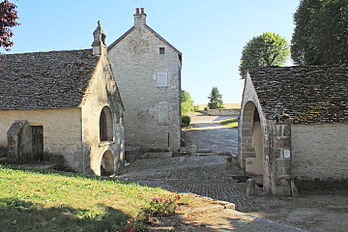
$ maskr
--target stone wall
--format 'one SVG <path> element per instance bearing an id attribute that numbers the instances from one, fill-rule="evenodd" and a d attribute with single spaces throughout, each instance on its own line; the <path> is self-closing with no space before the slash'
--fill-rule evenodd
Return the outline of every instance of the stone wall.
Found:
<path id="1" fill-rule="evenodd" d="M 270 120 L 266 119 L 250 77 L 248 76 L 245 81 L 243 93 L 241 114 L 239 124 L 239 157 L 240 165 L 244 170 L 247 166 L 246 162 L 257 162 L 262 157 L 256 157 L 256 152 L 255 147 L 257 143 L 253 142 L 253 132 L 255 132 L 255 115 L 257 115 L 260 122 L 261 128 L 263 156 L 263 187 L 266 192 L 276 195 L 290 195 L 291 193 L 290 183 L 291 173 L 291 147 L 290 122 L 286 120 Z M 257 164 L 248 164 L 251 168 Z"/>
<path id="2" fill-rule="evenodd" d="M 240 115 L 241 109 L 208 109 L 208 115 L 219 116 L 232 115 L 237 116 L 235 115 Z"/>
<path id="3" fill-rule="evenodd" d="M 4 110 L 0 111 L 0 146 L 4 147 L 8 147 L 7 140 L 7 132 L 15 120 L 27 120 L 30 126 L 43 126 L 43 137 L 44 153 L 49 153 L 64 156 L 66 163 L 70 168 L 78 169 L 78 163 L 76 162 L 81 154 L 81 112 L 79 108 L 72 108 L 68 109 L 37 110 Z"/>
<path id="4" fill-rule="evenodd" d="M 123 120 L 124 112 L 122 105 L 121 99 L 119 96 L 112 72 L 107 59 L 103 56 L 98 64 L 98 65 L 93 77 L 92 83 L 82 104 L 82 130 L 83 152 L 83 156 L 80 157 L 80 164 L 84 163 L 85 172 L 91 170 L 97 175 L 101 175 L 101 171 L 100 169 L 103 156 L 107 151 L 111 151 L 113 158 L 114 171 L 123 166 L 125 149 Z M 111 141 L 101 141 L 99 135 L 99 123 L 101 112 L 104 107 L 108 107 L 110 109 L 112 116 L 113 137 Z"/>
<path id="5" fill-rule="evenodd" d="M 125 130 L 126 142 L 130 144 L 142 146 L 145 148 L 153 148 L 166 149 L 168 146 L 175 150 L 180 148 L 180 139 L 181 135 L 180 130 L 181 119 L 180 108 L 180 93 L 181 85 L 180 81 L 181 69 L 181 63 L 177 52 L 170 46 L 162 40 L 144 24 L 139 24 L 129 33 L 119 41 L 116 45 L 109 48 L 108 54 L 112 67 L 125 107 Z M 164 87 L 158 87 L 159 72 L 167 73 L 168 79 L 168 86 Z M 159 54 L 159 47 L 165 48 L 165 54 Z"/>
<path id="6" fill-rule="evenodd" d="M 325 123 L 323 124 L 296 124 L 291 126 L 293 155 L 292 164 L 292 176 L 303 179 L 325 179 L 332 178 L 338 180 L 348 179 L 348 123 Z"/>

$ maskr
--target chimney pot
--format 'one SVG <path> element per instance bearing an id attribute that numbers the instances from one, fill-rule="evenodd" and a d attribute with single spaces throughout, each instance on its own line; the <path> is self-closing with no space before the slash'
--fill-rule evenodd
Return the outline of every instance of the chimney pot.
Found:
<path id="1" fill-rule="evenodd" d="M 141 13 L 144 13 L 144 8 L 141 8 Z"/>
<path id="2" fill-rule="evenodd" d="M 139 8 L 136 8 L 136 13 L 139 14 Z"/>

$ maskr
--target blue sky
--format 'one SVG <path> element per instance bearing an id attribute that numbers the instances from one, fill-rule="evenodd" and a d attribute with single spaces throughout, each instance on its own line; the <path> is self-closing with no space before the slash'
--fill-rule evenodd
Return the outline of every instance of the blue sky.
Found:
<path id="1" fill-rule="evenodd" d="M 93 38 L 92 33 L 95 29 L 97 20 L 101 20 L 102 26 L 107 36 L 107 44 L 111 44 L 133 25 L 133 15 L 136 8 L 144 7 L 147 15 L 147 24 L 183 53 L 182 88 L 190 92 L 195 104 L 209 102 L 207 97 L 214 86 L 218 87 L 224 102 L 231 103 L 240 102 L 243 86 L 238 70 L 241 53 L 245 44 L 253 37 L 267 31 L 279 34 L 284 37 L 290 42 L 294 27 L 293 20 L 293 15 L 300 1 L 296 0 L 168 0 L 29 0 L 10 0 L 17 5 L 20 25 L 13 30 L 15 34 L 14 41 L 15 43 L 10 53 L 17 53 L 37 51 L 64 50 L 90 48 Z M 286 65 L 291 65 L 290 59 Z"/>

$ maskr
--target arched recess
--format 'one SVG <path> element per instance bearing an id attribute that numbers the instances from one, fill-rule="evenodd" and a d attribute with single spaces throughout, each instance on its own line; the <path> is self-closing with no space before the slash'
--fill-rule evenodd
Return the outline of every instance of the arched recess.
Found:
<path id="1" fill-rule="evenodd" d="M 114 161 L 112 152 L 109 150 L 108 150 L 103 154 L 100 166 L 100 175 L 103 176 L 109 176 L 113 174 L 114 172 Z"/>
<path id="2" fill-rule="evenodd" d="M 241 158 L 242 166 L 247 173 L 258 175 L 263 175 L 264 171 L 264 161 L 263 132 L 259 113 L 254 103 L 250 101 L 244 105 L 242 117 L 241 140 Z"/>
<path id="3" fill-rule="evenodd" d="M 113 127 L 112 118 L 112 114 L 109 107 L 105 106 L 102 110 L 100 116 L 99 125 L 99 129 L 100 141 L 112 141 L 113 139 Z"/>

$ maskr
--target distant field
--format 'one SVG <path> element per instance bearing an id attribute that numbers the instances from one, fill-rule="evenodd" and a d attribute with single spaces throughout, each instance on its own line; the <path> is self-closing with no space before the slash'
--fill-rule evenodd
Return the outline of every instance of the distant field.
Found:
<path id="1" fill-rule="evenodd" d="M 224 108 L 229 109 L 240 109 L 241 107 L 240 103 L 225 103 L 224 106 Z M 207 104 L 195 104 L 196 107 L 197 105 L 199 110 L 204 110 L 205 107 L 207 107 Z"/>

